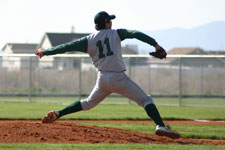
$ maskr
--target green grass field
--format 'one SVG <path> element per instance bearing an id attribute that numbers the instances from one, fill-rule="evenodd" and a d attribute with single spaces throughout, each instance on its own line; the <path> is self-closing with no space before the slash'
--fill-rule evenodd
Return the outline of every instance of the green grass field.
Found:
<path id="1" fill-rule="evenodd" d="M 102 143 L 104 144 L 0 144 L 0 150 L 116 150 L 145 150 L 149 149 L 160 150 L 224 150 L 225 146 L 202 145 L 186 145 L 170 144 L 166 145 L 152 144 L 108 144 Z"/>
<path id="2" fill-rule="evenodd" d="M 221 108 L 225 108 L 225 98 L 182 98 L 181 101 L 181 105 L 184 106 L 206 107 Z M 79 97 L 31 97 L 31 102 L 34 103 L 45 103 L 64 104 L 69 104 L 73 102 L 74 101 L 79 99 Z M 163 106 L 179 106 L 179 98 L 157 98 L 153 97 L 154 102 L 158 105 Z M 111 97 L 107 97 L 102 103 L 103 104 L 126 104 L 137 105 L 133 102 L 128 100 L 128 99 L 121 97 L 117 97 L 109 96 Z M 0 102 L 29 102 L 29 101 L 28 97 L 0 97 Z M 81 98 L 85 98 L 87 97 L 83 97 Z"/>
<path id="3" fill-rule="evenodd" d="M 135 120 L 144 120 L 149 119 L 145 112 L 143 108 L 136 105 L 124 105 L 106 104 L 102 104 L 88 111 L 84 111 L 72 114 L 62 117 L 62 119 L 79 119 L 83 120 L 87 119 L 98 120 L 122 120 L 126 119 Z M 0 119 L 23 119 L 28 120 L 26 119 L 38 120 L 42 118 L 48 111 L 60 109 L 66 106 L 61 104 L 53 104 L 31 103 L 22 103 L 2 102 L 0 105 L 0 115 L 1 113 Z M 159 106 L 158 108 L 161 115 L 163 119 L 170 120 L 197 120 L 195 119 L 204 120 L 225 120 L 225 108 L 219 108 L 197 107 L 186 107 L 164 106 Z"/>
<path id="4" fill-rule="evenodd" d="M 220 150 L 225 149 L 225 146 L 201 145 L 188 145 L 170 144 L 166 145 L 152 144 L 108 144 L 104 143 L 100 144 L 24 144 L 5 144 L 1 143 L 0 148 L 5 150 L 24 149 L 24 150 L 29 149 L 35 150 L 36 149 L 56 150 L 67 149 L 80 149 L 78 150 L 87 149 L 126 149 L 154 149 L 159 150 L 163 149 L 180 150 L 185 149 L 200 150 L 204 149 L 205 150 Z M 85 119 L 94 120 L 110 120 L 114 119 L 121 120 L 127 119 L 134 120 L 144 120 L 149 119 L 146 114 L 143 108 L 133 104 L 129 105 L 101 104 L 91 110 L 87 111 L 80 112 L 66 116 L 65 116 L 60 119 L 78 119 L 87 120 Z M 55 103 L 43 103 L 11 102 L 0 102 L 0 120 L 8 119 L 12 120 L 19 119 L 25 119 L 40 120 L 49 110 L 60 109 L 66 106 L 67 103 L 63 104 Z M 171 106 L 158 106 L 159 110 L 163 119 L 168 120 L 174 119 L 179 120 L 185 119 L 186 120 L 194 120 L 196 119 L 203 120 L 207 119 L 212 120 L 225 120 L 225 109 L 222 107 L 193 107 L 187 106 L 183 107 Z M 177 130 L 181 133 L 183 137 L 200 138 L 225 139 L 225 130 L 224 126 L 202 125 L 177 125 L 173 124 L 172 127 Z M 141 132 L 152 133 L 154 132 L 154 125 L 152 124 L 134 123 L 136 124 L 121 123 L 117 124 L 113 123 L 81 123 L 91 125 L 111 127 L 124 129 Z M 68 98 L 70 103 L 71 98 Z"/>

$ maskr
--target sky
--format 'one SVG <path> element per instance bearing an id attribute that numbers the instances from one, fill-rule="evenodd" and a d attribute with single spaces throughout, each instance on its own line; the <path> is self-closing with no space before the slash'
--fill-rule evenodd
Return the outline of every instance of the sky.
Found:
<path id="1" fill-rule="evenodd" d="M 116 18 L 113 22 L 113 28 L 118 28 L 135 29 L 141 31 L 148 31 L 166 29 L 177 27 L 189 29 L 215 21 L 225 21 L 225 0 L 110 0 L 42 0 L 0 0 L 0 48 L 1 50 L 6 43 L 39 43 L 46 32 L 71 32 L 71 27 L 74 26 L 75 32 L 84 33 L 90 33 L 95 31 L 94 26 L 94 16 L 100 11 L 106 11 L 110 14 L 115 14 Z"/>

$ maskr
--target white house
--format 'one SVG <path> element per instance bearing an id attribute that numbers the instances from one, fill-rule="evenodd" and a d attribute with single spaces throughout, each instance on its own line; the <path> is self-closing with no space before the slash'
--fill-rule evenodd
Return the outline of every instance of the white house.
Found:
<path id="1" fill-rule="evenodd" d="M 2 50 L 3 52 L 3 54 L 34 54 L 35 51 L 38 45 L 39 44 L 34 43 L 30 44 L 31 43 L 6 43 Z M 29 62 L 28 64 L 29 58 L 27 57 L 17 57 L 3 56 L 1 62 L 2 60 L 2 69 L 11 70 L 16 70 L 27 69 L 29 66 Z M 33 59 L 32 61 L 34 61 Z"/>
<path id="2" fill-rule="evenodd" d="M 182 65 L 192 67 L 197 67 L 201 66 L 208 67 L 224 67 L 225 65 L 225 60 L 224 60 L 220 58 L 206 58 L 208 59 L 202 58 L 182 58 Z M 172 49 L 167 52 L 168 55 L 207 55 L 218 54 L 222 54 L 222 51 L 221 53 L 217 52 L 206 51 L 198 47 L 178 47 Z M 167 66 L 171 67 L 172 66 L 178 66 L 180 61 L 179 58 L 173 57 L 175 58 L 170 58 L 172 57 L 161 60 L 154 58 L 149 60 L 148 63 L 152 64 L 152 66 L 157 66 L 155 67 L 163 66 L 163 67 Z"/>
<path id="3" fill-rule="evenodd" d="M 49 48 L 62 44 L 69 42 L 70 42 L 74 41 L 80 38 L 89 35 L 86 33 L 45 33 L 45 34 L 42 39 L 39 45 L 38 44 L 38 48 L 42 48 L 45 49 Z M 39 66 L 42 68 L 56 68 L 60 70 L 73 67 L 73 66 L 77 65 L 76 60 L 71 59 L 63 59 L 63 61 L 59 58 L 47 57 L 43 57 L 40 61 Z"/>

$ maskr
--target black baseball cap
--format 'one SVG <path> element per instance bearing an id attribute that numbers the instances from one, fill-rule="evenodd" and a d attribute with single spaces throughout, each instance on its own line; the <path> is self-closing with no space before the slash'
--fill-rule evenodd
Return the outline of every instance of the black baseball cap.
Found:
<path id="1" fill-rule="evenodd" d="M 106 12 L 104 11 L 100 11 L 102 12 L 97 13 L 94 18 L 94 22 L 96 25 L 105 24 L 105 22 L 109 21 L 110 20 L 114 19 L 117 17 L 114 15 L 110 15 Z"/>

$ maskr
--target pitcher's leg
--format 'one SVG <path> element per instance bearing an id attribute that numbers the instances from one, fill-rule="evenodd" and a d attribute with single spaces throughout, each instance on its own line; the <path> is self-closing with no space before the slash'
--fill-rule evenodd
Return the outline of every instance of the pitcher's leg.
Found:
<path id="1" fill-rule="evenodd" d="M 152 104 L 154 103 L 151 97 L 147 95 L 146 94 L 141 88 L 126 75 L 123 73 L 121 73 L 122 78 L 121 76 L 119 79 L 119 80 L 112 81 L 112 85 L 113 89 L 114 92 L 119 94 L 123 96 L 128 98 L 129 99 L 134 101 L 139 105 L 143 107 L 147 106 L 148 104 Z"/>
<path id="2" fill-rule="evenodd" d="M 112 93 L 108 92 L 107 92 L 97 88 L 94 88 L 93 90 L 87 99 L 85 99 L 81 100 L 81 105 L 83 110 L 88 110 L 96 106 L 97 105 L 109 95 Z"/>
<path id="3" fill-rule="evenodd" d="M 105 91 L 104 82 L 104 78 L 102 78 L 101 73 L 98 73 L 98 78 L 96 84 L 91 93 L 87 99 L 84 99 L 80 101 L 75 101 L 75 102 L 60 110 L 56 111 L 50 111 L 47 115 L 42 118 L 42 122 L 45 123 L 50 123 L 63 116 L 69 114 L 83 110 L 87 110 L 92 108 L 94 107 L 101 102 L 104 98 L 110 94 L 110 92 Z"/>
<path id="4" fill-rule="evenodd" d="M 81 105 L 83 110 L 88 110 L 96 106 L 97 105 L 109 95 L 112 93 L 107 89 L 106 84 L 107 74 L 103 73 L 99 71 L 98 74 L 97 80 L 95 85 L 91 93 L 87 99 L 85 99 L 81 100 Z"/>
<path id="5" fill-rule="evenodd" d="M 77 112 L 83 110 L 88 110 L 94 107 L 101 102 L 104 98 L 110 94 L 111 93 L 107 92 L 94 88 L 92 92 L 88 98 L 80 101 L 76 101 L 62 109 L 57 111 L 51 111 L 46 114 L 47 115 L 43 117 L 42 120 L 43 123 L 49 123 L 53 122 L 57 119 L 65 115 Z"/>
<path id="6" fill-rule="evenodd" d="M 155 105 L 156 104 L 147 104 L 149 105 L 145 106 L 145 108 L 144 108 L 147 114 L 151 119 L 152 117 L 152 121 L 153 119 L 156 125 L 165 126 L 165 125 L 162 120 L 157 108 Z"/>
<path id="7" fill-rule="evenodd" d="M 46 114 L 42 119 L 42 123 L 49 123 L 53 122 L 59 118 L 65 115 L 76 112 L 81 111 L 82 109 L 80 101 L 76 101 L 71 104 L 62 109 L 57 111 L 58 110 L 51 111 Z"/>
<path id="8" fill-rule="evenodd" d="M 148 116 L 153 119 L 156 125 L 164 126 L 164 124 L 158 111 L 158 110 L 155 105 L 151 97 L 146 95 L 146 93 L 135 83 L 128 77 L 124 74 L 124 76 L 123 80 L 119 80 L 121 81 L 117 83 L 120 88 L 118 89 L 120 90 L 116 90 L 117 92 L 118 93 L 136 102 L 136 103 L 144 108 Z"/>
<path id="9" fill-rule="evenodd" d="M 69 114 L 76 112 L 83 110 L 82 109 L 80 101 L 76 101 L 66 107 L 58 111 L 59 113 L 59 114 L 58 118 L 63 116 Z"/>

